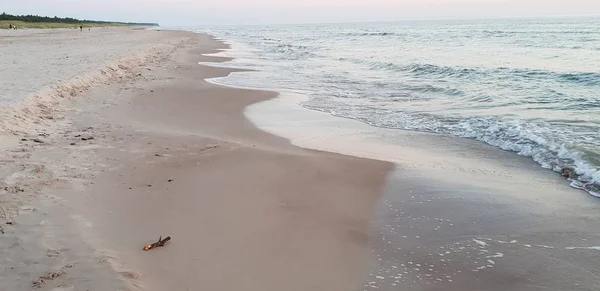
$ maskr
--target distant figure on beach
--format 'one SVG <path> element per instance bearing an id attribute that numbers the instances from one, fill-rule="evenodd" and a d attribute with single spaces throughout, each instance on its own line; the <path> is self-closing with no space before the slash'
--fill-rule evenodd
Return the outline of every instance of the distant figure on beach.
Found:
<path id="1" fill-rule="evenodd" d="M 80 31 L 83 31 L 83 27 L 84 26 L 80 25 Z"/>
<path id="2" fill-rule="evenodd" d="M 9 29 L 12 30 L 13 29 L 13 25 L 11 24 L 9 24 Z"/>

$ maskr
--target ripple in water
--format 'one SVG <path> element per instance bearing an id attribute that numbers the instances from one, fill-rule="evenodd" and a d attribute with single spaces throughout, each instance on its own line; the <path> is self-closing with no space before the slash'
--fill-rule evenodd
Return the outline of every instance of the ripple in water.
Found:
<path id="1" fill-rule="evenodd" d="M 575 18 L 447 21 L 422 21 L 386 23 L 260 26 L 248 27 L 206 28 L 200 29 L 235 43 L 233 55 L 240 54 L 244 58 L 235 62 L 245 68 L 257 68 L 259 73 L 234 75 L 221 81 L 230 85 L 250 87 L 264 87 L 265 80 L 269 80 L 268 87 L 303 91 L 311 97 L 305 107 L 359 120 L 375 126 L 441 133 L 479 140 L 500 148 L 531 157 L 543 167 L 559 172 L 566 168 L 573 168 L 576 174 L 571 185 L 600 197 L 600 72 L 595 65 L 600 61 L 600 22 L 600 18 Z"/>

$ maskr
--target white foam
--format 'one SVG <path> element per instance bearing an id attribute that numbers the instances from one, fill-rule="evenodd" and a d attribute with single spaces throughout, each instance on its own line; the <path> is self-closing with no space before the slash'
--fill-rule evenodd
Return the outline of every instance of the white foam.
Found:
<path id="1" fill-rule="evenodd" d="M 473 239 L 474 242 L 483 247 L 490 246 L 487 243 L 481 240 L 475 239 Z"/>
<path id="2" fill-rule="evenodd" d="M 503 258 L 504 256 L 504 254 L 502 253 L 496 253 L 495 255 L 491 255 L 486 257 L 487 258 Z"/>
<path id="3" fill-rule="evenodd" d="M 567 247 L 564 249 L 571 250 L 582 249 L 593 250 L 600 251 L 600 246 L 594 246 L 590 247 Z"/>
<path id="4" fill-rule="evenodd" d="M 545 245 L 539 245 L 537 244 L 534 246 L 538 247 L 550 249 L 554 249 L 556 247 Z"/>
<path id="5" fill-rule="evenodd" d="M 439 114 L 447 111 L 427 112 L 428 107 L 435 107 L 433 103 L 428 103 L 417 98 L 398 102 L 388 101 L 386 94 L 394 95 L 403 90 L 401 86 L 393 92 L 376 92 L 377 87 L 365 81 L 349 80 L 337 77 L 326 76 L 316 79 L 314 70 L 301 70 L 296 68 L 304 66 L 324 70 L 318 72 L 318 76 L 336 74 L 329 71 L 339 66 L 323 66 L 324 58 L 316 58 L 307 64 L 297 59 L 311 52 L 311 42 L 297 42 L 296 38 L 302 31 L 289 35 L 285 30 L 273 29 L 268 37 L 264 37 L 264 31 L 258 30 L 235 28 L 224 30 L 215 28 L 207 31 L 236 41 L 232 42 L 232 49 L 217 55 L 239 58 L 230 63 L 213 65 L 256 69 L 262 66 L 266 66 L 260 77 L 253 77 L 248 74 L 235 74 L 230 78 L 218 80 L 219 84 L 247 87 L 262 87 L 265 79 L 269 79 L 273 86 L 282 90 L 305 91 L 313 98 L 302 105 L 308 108 L 323 111 L 339 117 L 352 118 L 373 126 L 449 134 L 478 140 L 500 148 L 530 157 L 543 167 L 559 171 L 565 167 L 572 167 L 581 176 L 571 183 L 573 187 L 586 190 L 592 195 L 600 197 L 600 187 L 594 189 L 600 182 L 600 173 L 597 166 L 583 155 L 580 150 L 568 145 L 581 143 L 579 137 L 572 134 L 570 127 L 559 127 L 558 125 L 510 117 L 519 113 L 507 112 L 508 117 L 500 115 L 478 114 L 469 115 L 467 111 Z M 359 75 L 357 79 L 364 80 L 369 77 L 360 75 L 365 69 L 364 65 L 374 68 L 385 69 L 398 66 L 387 61 L 383 62 L 360 59 L 361 56 L 335 55 L 336 59 L 346 61 L 356 59 L 355 62 L 344 62 L 345 66 L 357 66 L 345 68 Z M 382 88 L 393 87 L 395 82 L 390 82 Z M 457 66 L 466 66 L 463 58 Z M 416 112 L 411 112 L 411 106 L 418 106 Z M 520 56 L 512 56 L 511 60 L 518 60 Z M 559 66 L 555 70 L 562 70 L 565 66 Z M 370 99 L 365 95 L 379 97 Z M 258 35 L 250 37 L 254 32 Z"/>

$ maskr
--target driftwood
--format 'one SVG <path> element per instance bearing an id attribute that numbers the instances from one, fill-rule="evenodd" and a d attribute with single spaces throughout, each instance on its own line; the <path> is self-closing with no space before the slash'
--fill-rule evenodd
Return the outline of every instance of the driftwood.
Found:
<path id="1" fill-rule="evenodd" d="M 171 240 L 171 237 L 169 236 L 164 239 L 162 239 L 162 235 L 157 242 L 149 245 L 144 246 L 144 251 L 147 251 L 155 248 L 164 246 L 167 241 Z"/>

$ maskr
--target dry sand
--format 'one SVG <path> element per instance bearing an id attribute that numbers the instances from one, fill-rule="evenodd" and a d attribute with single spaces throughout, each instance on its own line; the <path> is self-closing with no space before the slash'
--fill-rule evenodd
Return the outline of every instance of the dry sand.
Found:
<path id="1" fill-rule="evenodd" d="M 209 36 L 177 32 L 154 32 L 167 44 L 162 51 L 123 69 L 124 76 L 100 81 L 97 86 L 61 102 L 61 110 L 48 113 L 62 119 L 31 123 L 3 139 L 1 201 L 4 208 L 21 211 L 0 237 L 0 290 L 30 290 L 34 284 L 41 290 L 468 290 L 596 290 L 600 282 L 595 276 L 600 246 L 597 201 L 581 192 L 569 188 L 558 175 L 539 169 L 531 160 L 473 142 L 439 136 L 375 128 L 297 107 L 294 98 L 270 92 L 227 88 L 207 83 L 203 79 L 228 75 L 232 69 L 200 66 L 196 63 L 228 59 L 201 56 L 227 47 Z M 169 234 L 174 239 L 165 247 L 144 253 L 141 247 Z"/>
<path id="2" fill-rule="evenodd" d="M 81 135 L 91 134 L 90 128 L 77 128 L 72 119 L 80 109 L 67 113 L 64 106 L 84 95 L 87 89 L 94 85 L 119 84 L 123 86 L 133 78 L 142 79 L 147 67 L 164 63 L 171 52 L 190 40 L 190 35 L 174 32 L 135 31 L 128 29 L 94 31 L 76 36 L 69 30 L 24 30 L 16 32 L 0 32 L 2 56 L 0 60 L 3 65 L 0 69 L 2 90 L 0 124 L 0 228 L 0 290 L 31 290 L 34 286 L 45 290 L 117 290 L 124 284 L 108 262 L 110 254 L 100 253 L 84 241 L 72 218 L 71 206 L 60 194 L 67 189 L 83 189 L 97 173 L 103 170 L 103 165 L 96 163 L 89 155 L 96 146 L 84 142 Z M 96 103 L 82 104 L 83 108 L 104 106 L 105 100 L 96 100 Z M 66 56 L 71 60 L 58 61 L 57 57 Z M 97 41 L 111 46 L 101 46 Z M 57 71 L 58 75 L 47 75 Z"/>
<path id="3" fill-rule="evenodd" d="M 181 34 L 164 38 L 164 34 L 155 31 L 125 28 L 95 28 L 90 31 L 82 31 L 71 29 L 43 30 L 0 30 L 0 86 L 3 90 L 0 94 L 0 131 L 28 131 L 33 126 L 45 120 L 59 118 L 56 111 L 56 101 L 80 94 L 91 86 L 103 84 L 128 78 L 132 72 L 131 68 L 167 55 L 187 38 Z"/>
<path id="4" fill-rule="evenodd" d="M 10 256 L 0 262 L 7 272 L 2 275 L 0 289 L 28 290 L 36 280 L 43 290 L 115 290 L 119 288 L 153 290 L 235 290 L 348 290 L 360 285 L 364 274 L 369 271 L 368 224 L 393 164 L 297 148 L 286 140 L 258 130 L 243 116 L 246 105 L 276 97 L 276 93 L 225 88 L 206 83 L 202 79 L 227 75 L 232 70 L 201 67 L 196 62 L 219 59 L 200 56 L 226 46 L 206 36 L 187 34 L 190 41 L 169 60 L 138 68 L 132 79 L 124 79 L 116 85 L 98 87 L 73 99 L 58 130 L 42 137 L 45 143 L 38 145 L 28 140 L 20 146 L 31 153 L 27 158 L 63 175 L 36 187 L 38 194 L 30 194 L 36 211 L 16 217 L 2 243 L 24 245 L 4 252 Z M 141 251 L 142 246 L 168 234 L 174 239 L 166 247 L 148 252 Z M 24 240 L 21 236 L 30 229 L 39 229 Z M 58 277 L 39 279 L 51 273 Z M 19 202 L 19 194 L 14 194 L 15 205 Z M 38 247 L 41 254 L 30 257 Z M 15 262 L 29 260 L 33 261 L 24 265 Z M 53 256 L 43 257 L 46 252 L 52 252 Z"/>

